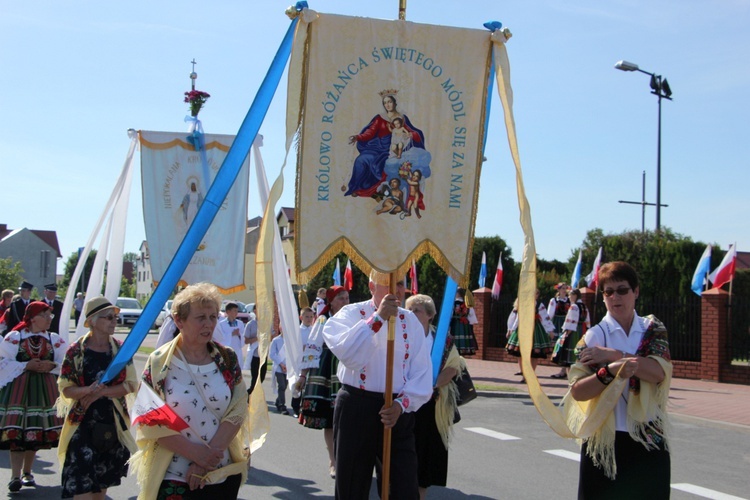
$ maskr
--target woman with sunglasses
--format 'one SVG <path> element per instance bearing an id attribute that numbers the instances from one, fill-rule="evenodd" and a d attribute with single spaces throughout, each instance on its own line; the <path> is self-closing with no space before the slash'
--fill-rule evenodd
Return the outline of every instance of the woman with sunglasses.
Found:
<path id="1" fill-rule="evenodd" d="M 10 450 L 11 480 L 8 486 L 9 492 L 18 492 L 22 486 L 31 487 L 37 485 L 31 472 L 37 450 L 57 448 L 63 420 L 56 415 L 55 402 L 58 396 L 56 377 L 59 373 L 67 345 L 59 335 L 48 331 L 53 317 L 50 306 L 40 301 L 33 301 L 27 306 L 22 320 L 0 342 L 0 437 L 0 450 Z"/>
<path id="2" fill-rule="evenodd" d="M 134 392 L 138 386 L 138 379 L 131 361 L 112 381 L 106 384 L 100 384 L 99 380 L 123 344 L 113 337 L 120 309 L 113 305 L 104 296 L 89 299 L 83 306 L 84 324 L 90 331 L 71 344 L 66 353 L 58 383 L 61 395 L 58 405 L 59 414 L 66 415 L 58 450 L 58 459 L 62 467 L 62 498 L 89 499 L 104 500 L 109 487 L 120 485 L 128 470 L 127 463 L 131 453 L 138 449 L 130 432 L 130 420 L 125 396 Z"/>
<path id="3" fill-rule="evenodd" d="M 563 402 L 569 425 L 583 437 L 579 474 L 578 499 L 605 498 L 670 498 L 670 457 L 668 449 L 669 424 L 666 409 L 672 372 L 666 329 L 662 323 L 651 315 L 641 318 L 634 309 L 639 293 L 637 272 L 626 262 L 610 262 L 601 267 L 598 275 L 607 313 L 600 323 L 588 330 L 576 347 L 578 359 L 569 372 L 570 391 Z"/>

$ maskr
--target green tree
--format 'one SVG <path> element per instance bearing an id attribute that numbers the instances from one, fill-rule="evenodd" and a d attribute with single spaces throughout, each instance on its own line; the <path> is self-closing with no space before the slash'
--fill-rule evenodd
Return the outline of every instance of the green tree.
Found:
<path id="1" fill-rule="evenodd" d="M 20 263 L 15 261 L 11 258 L 0 258 L 0 290 L 10 289 L 15 291 L 19 286 L 23 279 L 24 271 Z"/>
<path id="2" fill-rule="evenodd" d="M 92 250 L 87 258 L 81 278 L 83 283 L 78 283 L 74 284 L 74 288 L 78 291 L 85 291 L 88 286 L 88 281 L 90 277 L 97 251 L 96 250 Z M 64 273 L 61 285 L 67 288 L 70 286 L 71 279 L 79 260 L 79 255 L 77 251 L 70 254 L 65 264 Z"/>
<path id="3" fill-rule="evenodd" d="M 691 238 L 674 232 L 667 228 L 659 232 L 649 231 L 628 231 L 617 234 L 606 234 L 600 229 L 590 230 L 582 244 L 584 273 L 590 270 L 600 245 L 602 249 L 602 263 L 621 260 L 630 263 L 639 273 L 641 297 L 662 300 L 693 295 L 690 287 L 695 268 L 706 246 L 704 242 L 694 242 Z M 712 269 L 717 267 L 723 257 L 724 252 L 715 250 L 712 255 Z M 579 249 L 575 248 L 568 263 L 568 267 L 571 273 L 577 259 Z"/>

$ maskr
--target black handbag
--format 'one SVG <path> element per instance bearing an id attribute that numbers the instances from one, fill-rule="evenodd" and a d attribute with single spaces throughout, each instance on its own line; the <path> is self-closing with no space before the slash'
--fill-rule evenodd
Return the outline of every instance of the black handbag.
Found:
<path id="1" fill-rule="evenodd" d="M 103 452 L 114 447 L 118 442 L 117 430 L 115 424 L 95 422 L 92 431 L 92 445 L 96 451 Z"/>
<path id="2" fill-rule="evenodd" d="M 457 396 L 457 405 L 460 406 L 464 405 L 477 397 L 477 393 L 472 380 L 466 367 L 464 367 L 460 375 L 455 377 L 453 380 L 456 384 L 458 393 Z"/>

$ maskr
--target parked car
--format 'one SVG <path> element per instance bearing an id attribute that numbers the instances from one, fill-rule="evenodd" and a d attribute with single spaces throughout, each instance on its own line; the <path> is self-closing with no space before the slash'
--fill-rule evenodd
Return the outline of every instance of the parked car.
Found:
<path id="1" fill-rule="evenodd" d="M 172 300 L 168 300 L 160 311 L 155 321 L 155 325 L 158 329 L 162 326 L 167 316 L 170 314 L 173 301 Z"/>
<path id="2" fill-rule="evenodd" d="M 120 310 L 118 323 L 122 325 L 135 324 L 141 315 L 143 308 L 137 299 L 128 297 L 117 297 L 116 305 Z"/>
<path id="3" fill-rule="evenodd" d="M 239 313 L 238 311 L 237 319 L 241 320 L 244 323 L 248 323 L 250 319 L 250 314 L 246 311 L 246 307 L 245 303 L 239 301 L 233 300 L 223 300 L 220 311 L 222 318 L 226 316 L 225 313 L 226 304 L 232 302 L 236 303 L 238 306 Z"/>

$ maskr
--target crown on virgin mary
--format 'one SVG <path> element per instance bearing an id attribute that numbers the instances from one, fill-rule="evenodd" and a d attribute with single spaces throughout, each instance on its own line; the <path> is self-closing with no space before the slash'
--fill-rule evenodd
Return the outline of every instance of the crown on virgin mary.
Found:
<path id="1" fill-rule="evenodd" d="M 398 89 L 388 89 L 378 92 L 378 93 L 381 98 L 383 98 L 387 96 L 394 96 L 398 93 Z"/>

